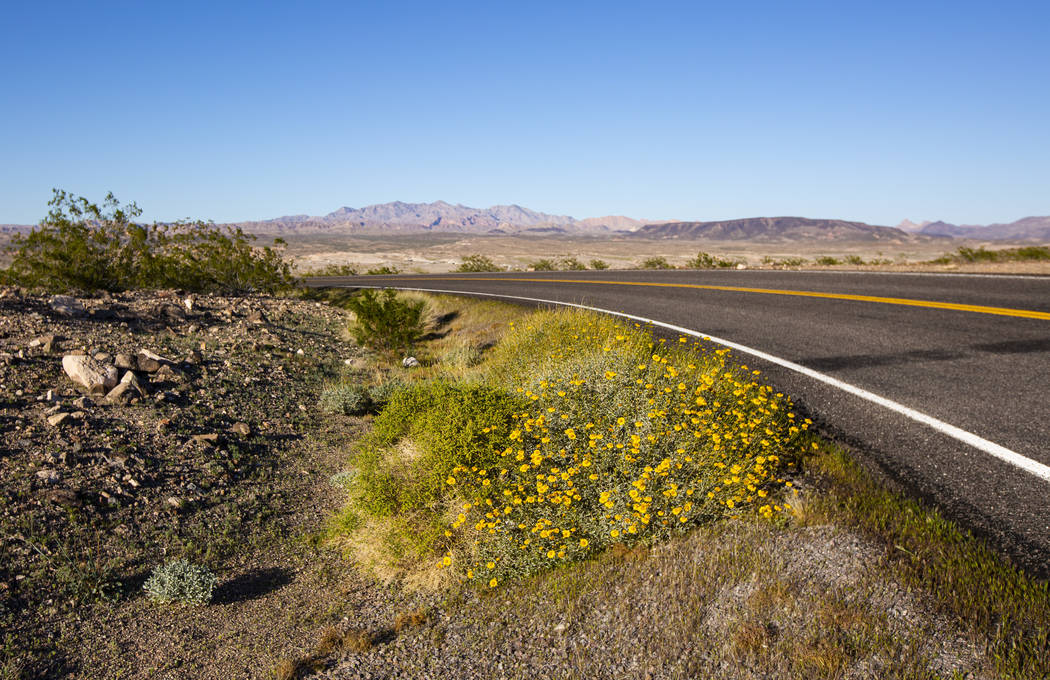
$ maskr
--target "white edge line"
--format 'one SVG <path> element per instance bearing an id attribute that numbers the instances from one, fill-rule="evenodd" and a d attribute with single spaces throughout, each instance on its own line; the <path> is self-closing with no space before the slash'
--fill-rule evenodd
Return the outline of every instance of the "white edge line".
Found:
<path id="1" fill-rule="evenodd" d="M 391 288 L 422 292 L 454 294 L 461 294 L 528 301 L 577 308 L 641 322 L 716 343 L 753 356 L 796 372 L 896 412 L 1034 475 L 1050 483 L 1050 467 L 981 437 L 886 398 L 788 360 L 727 340 L 675 325 L 625 313 L 574 303 L 536 298 L 458 290 L 429 289 L 394 286 L 372 286 L 354 285 L 342 287 L 365 288 Z"/>

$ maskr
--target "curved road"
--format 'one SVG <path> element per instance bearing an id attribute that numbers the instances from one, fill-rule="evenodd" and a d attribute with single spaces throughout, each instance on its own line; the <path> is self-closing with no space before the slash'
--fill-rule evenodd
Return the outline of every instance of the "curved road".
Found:
<path id="1" fill-rule="evenodd" d="M 572 303 L 633 315 L 689 329 L 771 355 L 777 362 L 734 350 L 737 360 L 761 370 L 768 381 L 787 394 L 818 423 L 823 433 L 852 447 L 908 491 L 935 502 L 945 514 L 987 538 L 1039 579 L 1050 576 L 1050 407 L 1050 277 L 729 270 L 725 271 L 630 271 L 420 275 L 315 278 L 310 286 L 393 287 L 494 295 L 529 304 Z M 796 364 L 891 401 L 945 424 L 954 435 L 785 365 Z M 988 452 L 1002 451 L 1016 456 L 1014 463 Z"/>

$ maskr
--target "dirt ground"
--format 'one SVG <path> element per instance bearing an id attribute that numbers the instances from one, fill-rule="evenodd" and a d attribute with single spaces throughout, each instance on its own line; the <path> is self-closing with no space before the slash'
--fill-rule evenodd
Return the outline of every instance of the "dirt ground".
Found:
<path id="1" fill-rule="evenodd" d="M 784 262 L 802 257 L 806 269 L 945 272 L 1050 275 L 1050 262 L 1025 262 L 933 264 L 929 261 L 955 251 L 960 246 L 998 248 L 1018 245 L 992 242 L 973 243 L 949 239 L 932 239 L 907 243 L 836 242 L 788 243 L 732 242 L 677 240 L 648 240 L 624 237 L 597 238 L 487 236 L 437 234 L 433 235 L 367 236 L 302 236 L 289 238 L 288 252 L 301 272 L 333 265 L 351 265 L 363 272 L 370 268 L 388 265 L 407 273 L 440 273 L 454 270 L 466 255 L 481 254 L 508 269 L 527 269 L 531 263 L 541 259 L 559 260 L 572 257 L 587 265 L 594 259 L 604 260 L 611 268 L 633 268 L 646 258 L 665 257 L 671 265 L 681 266 L 701 251 L 726 259 L 744 263 L 749 268 L 799 268 Z M 830 257 L 842 260 L 851 256 L 858 257 L 869 263 L 878 260 L 880 264 L 850 265 L 819 265 L 815 258 Z"/>

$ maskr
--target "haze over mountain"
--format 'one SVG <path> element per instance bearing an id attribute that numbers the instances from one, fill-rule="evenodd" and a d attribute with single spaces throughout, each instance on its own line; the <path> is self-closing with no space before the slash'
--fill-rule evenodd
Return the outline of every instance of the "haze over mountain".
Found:
<path id="1" fill-rule="evenodd" d="M 997 223 L 989 225 L 956 225 L 941 221 L 929 222 L 924 223 L 918 233 L 935 236 L 949 236 L 957 238 L 967 238 L 985 240 L 1029 240 L 1046 241 L 1050 240 L 1050 216 L 1031 216 L 1008 223 Z"/>

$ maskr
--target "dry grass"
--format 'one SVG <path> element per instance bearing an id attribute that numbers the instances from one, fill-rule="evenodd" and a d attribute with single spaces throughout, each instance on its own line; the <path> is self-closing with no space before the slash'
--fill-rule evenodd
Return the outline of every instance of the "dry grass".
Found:
<path id="1" fill-rule="evenodd" d="M 425 624 L 428 618 L 425 610 L 421 609 L 416 609 L 411 611 L 399 613 L 396 618 L 394 623 L 393 630 L 398 633 L 406 629 L 417 628 Z"/>
<path id="2" fill-rule="evenodd" d="M 297 680 L 308 674 L 313 669 L 309 659 L 304 657 L 296 657 L 294 658 L 286 658 L 279 661 L 274 670 L 274 674 L 277 680 Z"/>
<path id="3" fill-rule="evenodd" d="M 356 653 L 363 653 L 372 649 L 375 643 L 374 636 L 369 631 L 358 628 L 352 628 L 343 633 L 341 648 L 345 651 Z"/>

